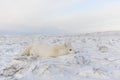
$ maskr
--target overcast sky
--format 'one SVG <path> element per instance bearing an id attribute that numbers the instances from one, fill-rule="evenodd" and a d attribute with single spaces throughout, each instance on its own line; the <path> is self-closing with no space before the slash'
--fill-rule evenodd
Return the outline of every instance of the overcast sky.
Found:
<path id="1" fill-rule="evenodd" d="M 36 34 L 43 33 L 52 34 L 50 33 L 56 34 L 57 32 L 60 33 L 80 33 L 84 32 L 111 31 L 120 30 L 120 0 L 0 0 L 0 34 Z"/>

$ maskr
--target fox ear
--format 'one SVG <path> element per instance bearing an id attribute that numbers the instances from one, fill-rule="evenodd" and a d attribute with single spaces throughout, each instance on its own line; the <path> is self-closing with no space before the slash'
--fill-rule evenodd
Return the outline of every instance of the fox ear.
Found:
<path id="1" fill-rule="evenodd" d="M 69 42 L 65 42 L 64 45 L 66 47 L 71 46 L 71 43 Z"/>

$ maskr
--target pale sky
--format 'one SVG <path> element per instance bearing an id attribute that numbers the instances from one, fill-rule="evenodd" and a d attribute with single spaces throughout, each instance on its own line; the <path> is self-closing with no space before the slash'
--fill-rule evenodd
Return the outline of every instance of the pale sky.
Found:
<path id="1" fill-rule="evenodd" d="M 120 31 L 120 0 L 0 0 L 0 34 L 43 34 L 47 34 L 74 33 L 98 32 L 103 31 Z"/>

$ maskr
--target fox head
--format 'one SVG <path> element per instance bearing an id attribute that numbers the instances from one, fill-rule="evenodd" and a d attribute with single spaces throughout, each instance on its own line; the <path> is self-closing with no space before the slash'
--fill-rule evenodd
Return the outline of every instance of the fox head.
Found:
<path id="1" fill-rule="evenodd" d="M 64 45 L 64 50 L 66 54 L 73 53 L 74 52 L 72 46 L 70 42 L 65 42 Z"/>

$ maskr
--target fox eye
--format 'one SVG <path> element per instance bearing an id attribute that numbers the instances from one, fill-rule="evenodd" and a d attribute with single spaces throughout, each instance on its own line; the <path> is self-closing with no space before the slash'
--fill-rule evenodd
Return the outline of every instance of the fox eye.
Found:
<path id="1" fill-rule="evenodd" d="M 72 51 L 72 49 L 69 49 L 69 51 Z"/>

